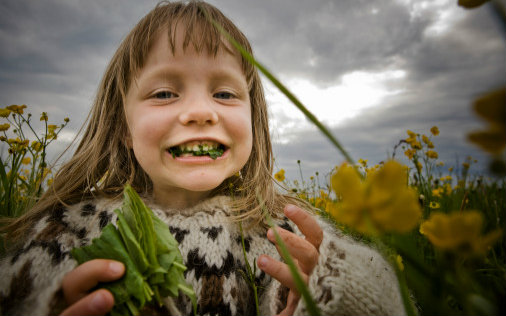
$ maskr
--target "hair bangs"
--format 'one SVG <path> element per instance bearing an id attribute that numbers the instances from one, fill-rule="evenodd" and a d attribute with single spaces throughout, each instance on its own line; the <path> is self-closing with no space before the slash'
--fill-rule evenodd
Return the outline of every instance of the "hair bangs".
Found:
<path id="1" fill-rule="evenodd" d="M 219 25 L 236 41 L 252 55 L 252 50 L 246 37 L 236 26 L 215 7 L 204 2 L 196 1 L 191 1 L 187 3 L 178 3 L 162 2 L 139 22 L 126 40 L 126 51 L 128 55 L 124 60 L 129 63 L 122 68 L 129 71 L 124 76 L 125 84 L 129 84 L 142 68 L 152 45 L 161 32 L 168 32 L 169 46 L 173 55 L 179 49 L 186 50 L 190 46 L 198 53 L 204 53 L 216 56 L 221 49 L 241 59 L 241 66 L 249 87 L 253 79 L 254 66 L 244 58 L 212 23 L 211 20 Z M 183 47 L 177 47 L 176 40 L 177 33 L 182 31 L 183 41 Z"/>

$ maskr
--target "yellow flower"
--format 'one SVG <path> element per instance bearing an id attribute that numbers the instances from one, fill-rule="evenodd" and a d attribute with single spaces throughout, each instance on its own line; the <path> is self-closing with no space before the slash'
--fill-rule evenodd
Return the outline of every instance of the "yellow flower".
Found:
<path id="1" fill-rule="evenodd" d="M 428 148 L 433 149 L 434 148 L 434 144 L 430 141 L 429 142 L 427 145 Z"/>
<path id="2" fill-rule="evenodd" d="M 296 196 L 299 198 L 305 200 L 307 200 L 307 195 L 304 193 L 300 193 Z"/>
<path id="3" fill-rule="evenodd" d="M 326 199 L 328 196 L 328 195 L 325 191 L 321 190 L 320 191 L 320 196 L 322 199 Z"/>
<path id="4" fill-rule="evenodd" d="M 416 167 L 419 172 L 423 169 L 423 167 L 420 161 L 417 161 L 416 163 Z"/>
<path id="5" fill-rule="evenodd" d="M 416 150 L 420 150 L 422 147 L 421 143 L 418 141 L 414 141 L 410 143 L 411 147 Z"/>
<path id="6" fill-rule="evenodd" d="M 320 208 L 324 207 L 326 204 L 326 200 L 323 198 L 316 198 L 315 203 L 315 207 Z"/>
<path id="7" fill-rule="evenodd" d="M 360 164 L 364 167 L 367 167 L 367 164 L 368 160 L 359 159 L 358 162 Z"/>
<path id="8" fill-rule="evenodd" d="M 452 188 L 450 183 L 446 183 L 444 186 L 445 191 L 446 195 L 450 195 L 452 191 Z"/>
<path id="9" fill-rule="evenodd" d="M 489 153 L 496 154 L 500 153 L 506 147 L 506 88 L 501 88 L 501 89 L 493 91 L 477 99 L 473 104 L 473 108 L 475 112 L 489 123 L 487 130 L 479 131 L 468 134 L 468 139 Z"/>
<path id="10" fill-rule="evenodd" d="M 430 208 L 432 209 L 436 209 L 440 208 L 440 204 L 437 202 L 431 201 L 429 205 Z"/>
<path id="11" fill-rule="evenodd" d="M 420 227 L 420 233 L 426 236 L 434 246 L 442 250 L 456 252 L 466 255 L 477 254 L 485 254 L 488 249 L 502 234 L 502 230 L 496 230 L 484 235 L 481 234 L 483 226 L 483 216 L 481 212 L 472 209 L 471 211 L 455 212 L 448 214 L 437 212 L 432 212 L 428 220 L 422 223 Z"/>
<path id="12" fill-rule="evenodd" d="M 409 138 L 416 138 L 417 134 L 411 131 L 412 130 L 407 130 L 407 135 L 408 133 Z"/>
<path id="13" fill-rule="evenodd" d="M 470 164 L 466 162 L 462 163 L 463 168 L 465 169 L 469 169 L 470 168 Z"/>
<path id="14" fill-rule="evenodd" d="M 441 196 L 444 191 L 444 189 L 440 187 L 432 190 L 432 195 L 436 197 L 441 197 Z"/>
<path id="15" fill-rule="evenodd" d="M 57 125 L 51 124 L 50 123 L 47 127 L 49 132 L 52 133 L 50 132 L 54 132 L 54 131 L 57 127 Z"/>
<path id="16" fill-rule="evenodd" d="M 411 161 L 416 153 L 416 150 L 412 149 L 408 149 L 404 152 L 404 153 Z"/>
<path id="17" fill-rule="evenodd" d="M 285 171 L 284 169 L 280 169 L 274 176 L 277 181 L 281 182 L 285 180 Z"/>
<path id="18" fill-rule="evenodd" d="M 47 181 L 47 185 L 50 186 L 51 186 L 51 185 L 53 182 L 53 178 L 49 178 Z"/>
<path id="19" fill-rule="evenodd" d="M 339 203 L 327 203 L 327 210 L 338 222 L 347 225 L 364 234 L 373 235 L 388 232 L 406 233 L 413 229 L 420 219 L 421 211 L 418 201 L 418 196 L 415 190 L 407 186 L 407 176 L 406 169 L 400 164 L 394 161 L 389 161 L 378 170 L 372 173 L 366 180 L 362 180 L 357 171 L 347 164 L 343 164 L 331 178 L 332 188 L 340 199 Z"/>
<path id="20" fill-rule="evenodd" d="M 450 172 L 454 171 L 453 170 L 453 167 L 449 167 L 448 170 Z"/>
<path id="21" fill-rule="evenodd" d="M 440 181 L 444 182 L 453 180 L 452 179 L 452 176 L 448 175 L 446 176 L 442 177 L 441 176 Z"/>
<path id="22" fill-rule="evenodd" d="M 24 109 L 28 107 L 25 105 L 20 105 L 22 106 L 16 105 L 11 105 L 7 107 L 7 109 L 13 112 L 18 114 L 22 114 L 24 113 Z"/>
<path id="23" fill-rule="evenodd" d="M 476 144 L 485 151 L 493 154 L 500 153 L 504 148 L 506 144 L 506 134 L 503 134 L 504 130 L 500 129 L 496 127 L 491 127 L 489 130 L 473 132 L 468 135 L 468 140 Z"/>
<path id="24" fill-rule="evenodd" d="M 31 158 L 30 157 L 26 157 L 22 159 L 22 164 L 27 165 L 31 162 Z"/>
<path id="25" fill-rule="evenodd" d="M 46 121 L 48 120 L 48 116 L 46 112 L 42 112 L 40 119 L 40 121 Z"/>
<path id="26" fill-rule="evenodd" d="M 32 149 L 33 149 L 37 152 L 41 150 L 42 148 L 42 144 L 40 142 L 36 141 L 32 141 L 31 145 Z"/>
<path id="27" fill-rule="evenodd" d="M 5 108 L 6 109 L 0 109 L 0 117 L 2 117 L 7 118 L 10 114 L 11 111 L 9 109 Z"/>
<path id="28" fill-rule="evenodd" d="M 404 266 L 402 258 L 400 255 L 397 255 L 396 258 L 396 262 L 398 266 L 400 271 L 404 271 Z"/>
<path id="29" fill-rule="evenodd" d="M 425 144 L 429 144 L 430 140 L 429 139 L 426 135 L 422 135 L 422 140 Z"/>
<path id="30" fill-rule="evenodd" d="M 430 130 L 431 133 L 435 136 L 439 135 L 439 130 L 437 126 L 433 126 Z"/>
<path id="31" fill-rule="evenodd" d="M 10 128 L 10 124 L 6 123 L 4 124 L 0 124 L 0 131 L 6 131 Z"/>
<path id="32" fill-rule="evenodd" d="M 426 155 L 427 157 L 432 159 L 436 159 L 438 158 L 438 154 L 437 152 L 432 150 L 428 150 L 426 153 Z"/>

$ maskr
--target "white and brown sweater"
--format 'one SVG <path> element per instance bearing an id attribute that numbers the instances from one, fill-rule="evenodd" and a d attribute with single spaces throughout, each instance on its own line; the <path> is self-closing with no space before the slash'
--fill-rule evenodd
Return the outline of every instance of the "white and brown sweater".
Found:
<path id="1" fill-rule="evenodd" d="M 84 202 L 57 210 L 37 223 L 23 247 L 0 260 L 0 315 L 52 315 L 60 313 L 65 307 L 61 285 L 64 275 L 76 267 L 76 261 L 70 256 L 70 250 L 75 247 L 90 244 L 92 239 L 99 236 L 102 228 L 110 222 L 115 222 L 116 216 L 113 211 L 120 204 L 106 200 Z M 251 289 L 244 279 L 241 270 L 246 271 L 238 223 L 229 220 L 230 213 L 226 205 L 228 197 L 217 196 L 191 208 L 182 210 L 167 210 L 152 205 L 153 211 L 166 223 L 177 240 L 187 268 L 185 276 L 197 294 L 199 315 L 255 315 L 254 298 Z M 323 221 L 318 220 L 324 232 L 324 238 L 319 250 L 319 261 L 309 279 L 309 289 L 323 315 L 405 315 L 396 278 L 393 270 L 380 254 L 368 247 L 350 239 Z M 274 315 L 285 307 L 288 290 L 258 268 L 256 275 L 259 288 L 260 315 Z M 258 225 L 244 232 L 245 246 L 250 263 L 262 253 L 280 259 L 276 249 L 266 238 L 266 229 Z M 182 314 L 191 315 L 191 304 L 183 294 L 175 302 Z M 301 234 L 294 224 L 287 220 L 279 222 L 281 227 Z M 302 299 L 295 311 L 295 315 L 308 315 Z M 165 308 L 145 312 L 169 313 Z"/>

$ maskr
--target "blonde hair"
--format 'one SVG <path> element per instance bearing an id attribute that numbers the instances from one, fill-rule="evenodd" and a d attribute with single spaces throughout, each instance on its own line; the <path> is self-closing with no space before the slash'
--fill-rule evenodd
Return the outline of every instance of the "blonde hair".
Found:
<path id="1" fill-rule="evenodd" d="M 153 41 L 157 38 L 157 32 L 166 29 L 169 33 L 169 44 L 174 53 L 176 27 L 184 27 L 185 31 L 183 50 L 190 44 L 199 52 L 205 51 L 210 54 L 217 54 L 219 49 L 230 50 L 222 35 L 207 19 L 203 10 L 252 55 L 252 50 L 247 39 L 241 31 L 214 6 L 200 1 L 186 2 L 161 2 L 139 22 L 124 39 L 115 53 L 106 70 L 100 85 L 90 113 L 87 119 L 88 123 L 83 136 L 72 158 L 59 169 L 51 186 L 31 210 L 2 230 L 9 233 L 9 238 L 16 240 L 37 220 L 61 205 L 74 204 L 87 199 L 99 197 L 119 198 L 125 184 L 129 183 L 141 194 L 149 194 L 153 187 L 150 179 L 137 162 L 131 149 L 126 146 L 125 141 L 128 130 L 123 106 L 128 87 L 143 66 Z M 253 132 L 253 142 L 251 155 L 239 175 L 225 181 L 213 191 L 214 195 L 219 194 L 234 195 L 232 209 L 237 211 L 235 219 L 251 218 L 257 222 L 263 222 L 264 218 L 259 198 L 271 215 L 277 218 L 286 202 L 300 204 L 301 202 L 279 193 L 274 187 L 272 176 L 273 157 L 268 124 L 267 108 L 259 75 L 255 67 L 241 56 L 243 71 L 249 86 Z"/>

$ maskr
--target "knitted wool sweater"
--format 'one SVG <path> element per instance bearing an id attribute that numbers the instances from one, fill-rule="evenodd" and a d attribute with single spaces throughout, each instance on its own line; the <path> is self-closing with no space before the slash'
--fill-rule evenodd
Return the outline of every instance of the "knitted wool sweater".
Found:
<path id="1" fill-rule="evenodd" d="M 64 275 L 76 267 L 77 262 L 70 257 L 70 250 L 75 247 L 90 244 L 92 239 L 99 236 L 102 228 L 110 222 L 115 222 L 116 216 L 113 210 L 121 204 L 108 200 L 97 200 L 83 202 L 66 208 L 62 207 L 39 221 L 34 227 L 23 247 L 1 259 L 0 264 L 0 314 L 11 315 L 52 315 L 60 313 L 66 306 L 61 286 Z M 245 280 L 241 271 L 246 271 L 239 225 L 229 219 L 230 213 L 227 206 L 228 197 L 218 196 L 205 201 L 191 208 L 180 210 L 168 210 L 150 204 L 155 213 L 166 223 L 177 240 L 187 268 L 185 278 L 193 287 L 197 295 L 199 315 L 255 315 L 254 293 Z M 325 235 L 319 249 L 319 260 L 308 281 L 308 287 L 323 315 L 405 315 L 395 275 L 392 268 L 376 251 L 347 237 L 328 224 L 318 219 Z M 277 281 L 256 268 L 256 280 L 259 286 L 260 315 L 275 315 L 285 307 L 288 290 Z M 267 240 L 265 228 L 258 225 L 244 231 L 245 249 L 250 263 L 261 254 L 267 254 L 279 260 L 279 256 L 274 245 Z M 174 302 L 181 314 L 191 315 L 191 305 L 188 298 L 181 294 Z M 296 226 L 286 219 L 278 221 L 280 226 L 301 235 Z M 295 315 L 308 315 L 302 299 L 295 310 Z M 143 312 L 168 314 L 169 310 L 163 307 Z"/>

